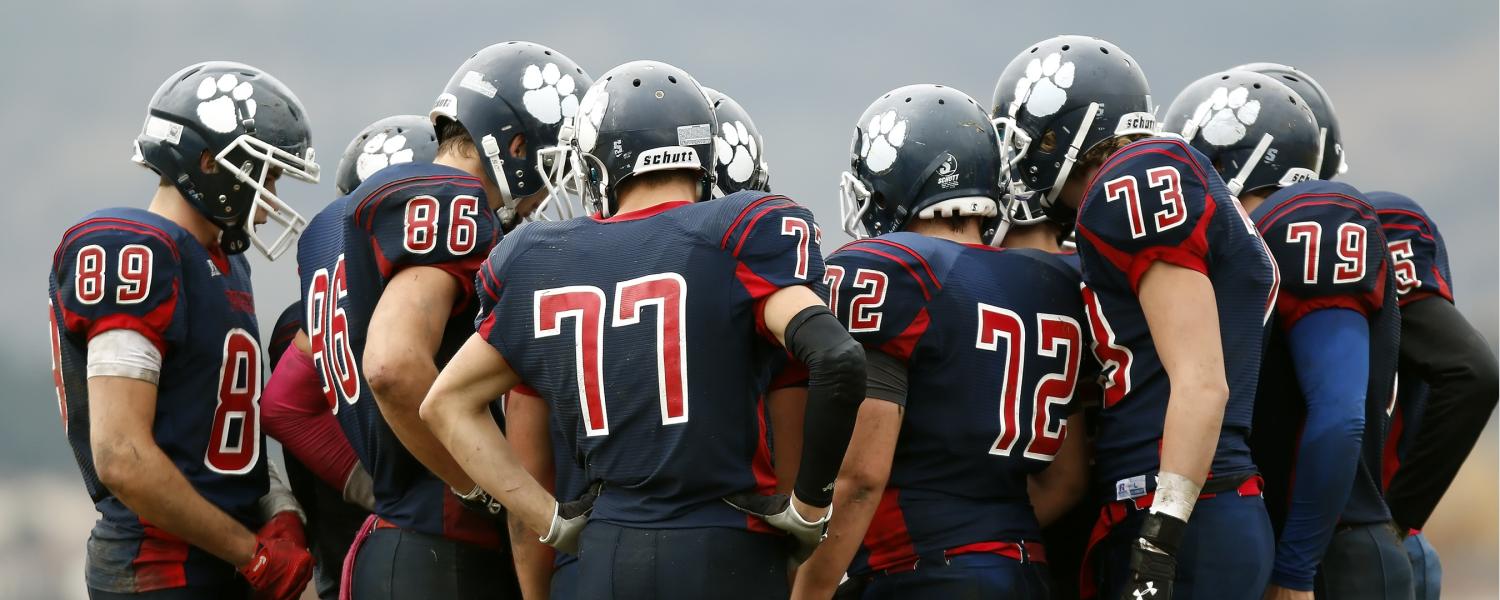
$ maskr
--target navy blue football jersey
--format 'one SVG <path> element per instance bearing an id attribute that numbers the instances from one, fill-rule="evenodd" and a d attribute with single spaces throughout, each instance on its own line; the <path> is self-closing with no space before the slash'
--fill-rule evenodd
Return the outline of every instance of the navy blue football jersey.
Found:
<path id="1" fill-rule="evenodd" d="M 134 592 L 228 581 L 236 575 L 233 567 L 142 520 L 101 485 L 91 455 L 86 347 L 93 336 L 115 329 L 135 330 L 155 344 L 163 356 L 153 420 L 153 440 L 203 497 L 251 530 L 261 525 L 256 502 L 268 489 L 258 408 L 263 366 L 248 263 L 242 255 L 226 256 L 218 248 L 206 249 L 189 232 L 164 217 L 142 210 L 121 208 L 93 212 L 66 232 L 55 253 L 49 279 L 49 313 L 55 382 L 64 428 L 88 490 L 100 515 L 90 541 L 87 579 L 90 586 L 109 591 Z"/>
<path id="2" fill-rule="evenodd" d="M 609 218 L 527 223 L 507 236 L 481 268 L 479 334 L 497 348 L 523 380 L 549 401 L 571 456 L 604 488 L 591 518 L 635 527 L 670 528 L 717 526 L 756 529 L 758 523 L 719 500 L 724 496 L 745 491 L 771 491 L 775 479 L 757 471 L 755 458 L 766 453 L 759 403 L 783 351 L 760 321 L 760 302 L 779 289 L 798 285 L 821 286 L 823 266 L 813 214 L 784 197 L 754 192 L 742 192 L 704 203 L 672 202 Z"/>
<path id="3" fill-rule="evenodd" d="M 469 334 L 475 307 L 472 290 L 476 269 L 502 234 L 497 216 L 488 207 L 480 180 L 458 169 L 424 162 L 389 166 L 364 181 L 354 192 L 335 201 L 314 217 L 299 241 L 298 260 L 306 327 L 314 361 L 324 385 L 324 391 L 344 433 L 373 478 L 377 515 L 401 527 L 472 543 L 496 546 L 500 539 L 491 521 L 463 509 L 446 485 L 406 450 L 384 419 L 360 369 L 370 320 L 387 283 L 403 268 L 417 266 L 435 267 L 452 275 L 465 289 L 453 309 L 437 359 L 440 368 Z"/>
<path id="4" fill-rule="evenodd" d="M 1365 197 L 1375 209 L 1387 241 L 1399 302 L 1402 306 L 1419 299 L 1435 296 L 1454 302 L 1452 277 L 1445 242 L 1435 223 L 1420 205 L 1406 196 L 1390 192 L 1369 192 Z M 1415 441 L 1427 403 L 1428 386 L 1419 373 L 1398 368 L 1397 403 L 1391 418 L 1383 462 L 1383 485 L 1387 486 Z"/>
<path id="5" fill-rule="evenodd" d="M 1435 294 L 1453 303 L 1452 277 L 1445 242 L 1436 225 L 1421 206 L 1406 196 L 1389 192 L 1370 192 L 1366 197 L 1375 209 L 1387 242 L 1393 268 L 1396 290 L 1402 305 L 1425 296 Z"/>
<path id="6" fill-rule="evenodd" d="M 1048 466 L 1062 446 L 1086 342 L 1079 274 L 1057 257 L 1037 250 L 1001 249 L 902 232 L 851 242 L 829 257 L 825 278 L 829 282 L 831 307 L 853 336 L 870 350 L 883 352 L 907 363 L 908 383 L 905 413 L 894 454 L 890 479 L 850 572 L 880 571 L 927 557 L 976 551 L 976 543 L 1040 541 L 1040 530 L 1027 494 L 1027 476 Z"/>
<path id="7" fill-rule="evenodd" d="M 1305 414 L 1305 402 L 1285 335 L 1303 316 L 1320 309 L 1336 308 L 1352 310 L 1368 318 L 1370 328 L 1369 377 L 1366 395 L 1365 428 L 1354 488 L 1340 518 L 1344 524 L 1378 523 L 1391 519 L 1383 499 L 1381 476 L 1382 452 L 1389 414 L 1394 402 L 1394 382 L 1399 354 L 1400 318 L 1387 244 L 1375 211 L 1359 192 L 1347 184 L 1313 180 L 1283 188 L 1265 200 L 1251 215 L 1280 265 L 1282 286 L 1272 338 L 1263 366 L 1255 417 L 1255 458 L 1266 478 L 1267 508 L 1279 529 L 1290 497 L 1296 451 Z"/>
<path id="8" fill-rule="evenodd" d="M 1256 471 L 1247 444 L 1268 320 L 1275 305 L 1278 275 L 1269 251 L 1208 160 L 1181 140 L 1150 137 L 1127 146 L 1110 156 L 1089 186 L 1079 212 L 1077 232 L 1094 353 L 1102 369 L 1104 401 L 1096 443 L 1094 479 L 1105 499 L 1122 500 L 1138 497 L 1154 488 L 1170 385 L 1136 294 L 1140 279 L 1156 260 L 1198 271 L 1209 277 L 1215 292 L 1229 398 L 1209 477 L 1241 476 Z"/>

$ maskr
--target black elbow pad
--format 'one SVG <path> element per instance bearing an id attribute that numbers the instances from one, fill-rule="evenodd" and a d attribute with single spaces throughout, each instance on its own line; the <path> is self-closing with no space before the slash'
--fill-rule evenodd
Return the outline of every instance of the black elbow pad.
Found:
<path id="1" fill-rule="evenodd" d="M 802 310 L 789 322 L 784 337 L 787 349 L 807 366 L 809 374 L 808 397 L 803 436 L 803 455 L 794 491 L 798 498 L 817 507 L 831 504 L 833 482 L 844 457 L 866 389 L 866 362 L 864 348 L 855 341 L 826 307 L 814 306 Z"/>

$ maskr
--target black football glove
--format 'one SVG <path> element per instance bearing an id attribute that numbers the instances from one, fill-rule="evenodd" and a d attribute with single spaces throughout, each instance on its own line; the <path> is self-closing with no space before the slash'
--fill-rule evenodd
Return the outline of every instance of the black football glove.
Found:
<path id="1" fill-rule="evenodd" d="M 489 517 L 500 522 L 506 522 L 505 507 L 477 484 L 469 493 L 462 493 L 455 489 L 450 489 L 464 508 Z"/>
<path id="2" fill-rule="evenodd" d="M 732 495 L 722 499 L 733 508 L 762 519 L 770 525 L 789 534 L 795 542 L 793 558 L 799 563 L 807 559 L 826 535 L 831 510 L 822 518 L 813 522 L 805 521 L 792 505 L 790 495 L 780 494 L 767 496 L 751 492 Z"/>
<path id="3" fill-rule="evenodd" d="M 1149 513 L 1142 523 L 1139 535 L 1131 549 L 1130 562 L 1130 579 L 1121 595 L 1121 600 L 1168 600 L 1172 598 L 1176 566 L 1175 555 L 1179 548 L 1187 523 L 1175 517 L 1162 513 Z"/>
<path id="4" fill-rule="evenodd" d="M 557 504 L 549 531 L 539 541 L 567 554 L 577 555 L 581 533 L 586 525 L 602 487 L 602 482 L 595 482 L 576 500 Z"/>

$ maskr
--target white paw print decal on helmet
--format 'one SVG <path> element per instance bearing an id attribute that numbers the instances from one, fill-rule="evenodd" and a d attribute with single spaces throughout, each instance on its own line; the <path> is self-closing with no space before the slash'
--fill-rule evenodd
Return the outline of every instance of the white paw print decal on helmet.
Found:
<path id="1" fill-rule="evenodd" d="M 869 170 L 877 173 L 885 171 L 893 165 L 899 148 L 904 144 L 907 126 L 907 122 L 903 120 L 897 121 L 896 110 L 889 110 L 882 114 L 872 117 L 864 132 L 860 155 L 864 160 Z"/>
<path id="2" fill-rule="evenodd" d="M 602 122 L 605 111 L 608 105 L 608 93 L 604 89 L 606 82 L 602 81 L 592 86 L 585 94 L 582 100 L 578 102 L 577 115 L 577 138 L 580 146 L 586 153 L 593 149 L 597 139 L 598 129 Z"/>
<path id="3" fill-rule="evenodd" d="M 1067 90 L 1074 83 L 1075 68 L 1072 62 L 1062 62 L 1061 54 L 1054 52 L 1041 59 L 1033 58 L 1026 66 L 1024 77 L 1017 82 L 1015 93 L 1015 104 L 1023 103 L 1027 112 L 1035 116 L 1048 116 L 1057 112 L 1067 100 Z"/>
<path id="4" fill-rule="evenodd" d="M 532 65 L 528 66 L 523 73 L 522 84 L 526 91 L 523 96 L 523 103 L 527 111 L 541 122 L 548 124 L 556 124 L 564 118 L 573 116 L 577 113 L 579 102 L 575 94 L 575 82 L 571 74 L 562 74 L 556 64 L 548 63 L 543 67 Z"/>
<path id="5" fill-rule="evenodd" d="M 246 118 L 253 118 L 256 112 L 256 103 L 251 97 L 255 91 L 249 82 L 241 82 L 234 73 L 226 73 L 216 78 L 212 76 L 205 77 L 197 87 L 196 95 L 200 102 L 196 110 L 199 120 L 210 129 L 219 133 L 227 133 L 235 131 L 239 125 L 235 107 L 236 101 L 244 101 L 246 105 Z"/>
<path id="6" fill-rule="evenodd" d="M 356 163 L 356 173 L 361 181 L 380 170 L 390 165 L 411 162 L 413 158 L 413 149 L 406 147 L 407 138 L 400 133 L 388 136 L 386 132 L 382 131 L 369 138 L 364 145 Z"/>
<path id="7" fill-rule="evenodd" d="M 721 134 L 715 137 L 715 149 L 718 163 L 726 166 L 726 172 L 732 180 L 738 183 L 748 182 L 754 172 L 759 154 L 759 150 L 753 137 L 741 121 L 720 123 Z"/>
<path id="8" fill-rule="evenodd" d="M 1231 91 L 1224 87 L 1219 87 L 1196 108 L 1190 123 L 1199 130 L 1203 139 L 1211 144 L 1222 146 L 1233 144 L 1243 139 L 1247 132 L 1247 126 L 1256 122 L 1260 108 L 1260 101 L 1248 98 L 1250 89 L 1243 87 L 1238 87 Z"/>

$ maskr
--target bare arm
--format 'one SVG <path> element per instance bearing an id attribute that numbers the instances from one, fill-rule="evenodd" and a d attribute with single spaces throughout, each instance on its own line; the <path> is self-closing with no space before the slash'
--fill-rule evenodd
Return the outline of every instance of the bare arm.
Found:
<path id="1" fill-rule="evenodd" d="M 1047 468 L 1028 477 L 1028 495 L 1040 525 L 1046 527 L 1070 510 L 1086 492 L 1089 454 L 1082 411 L 1076 411 L 1068 420 L 1068 433 L 1058 454 Z"/>
<path id="2" fill-rule="evenodd" d="M 461 289 L 451 275 L 434 267 L 419 266 L 406 268 L 393 277 L 382 294 L 370 321 L 363 361 L 364 374 L 384 418 L 405 448 L 425 466 L 455 489 L 465 491 L 473 488 L 474 482 L 459 466 L 419 418 L 418 410 L 438 374 L 435 358 L 452 308 Z"/>
<path id="3" fill-rule="evenodd" d="M 88 378 L 90 441 L 96 469 L 102 483 L 122 502 L 144 520 L 238 567 L 246 566 L 255 554 L 257 542 L 254 534 L 200 495 L 156 443 L 152 431 L 158 386 L 142 380 L 109 376 Z"/>
<path id="4" fill-rule="evenodd" d="M 556 500 L 527 471 L 521 461 L 513 452 L 489 411 L 490 403 L 519 383 L 520 379 L 498 351 L 477 334 L 470 337 L 434 382 L 420 409 L 421 417 L 461 468 L 532 531 L 550 531 L 557 506 Z"/>
<path id="5" fill-rule="evenodd" d="M 774 471 L 777 483 L 776 493 L 791 494 L 801 458 L 804 415 L 806 408 L 807 391 L 805 387 L 788 387 L 770 391 L 767 397 L 766 403 L 770 416 L 770 427 L 774 444 Z"/>
<path id="6" fill-rule="evenodd" d="M 1161 451 L 1161 471 L 1181 475 L 1201 487 L 1205 481 L 1217 444 L 1229 393 L 1226 380 L 1215 293 L 1209 279 L 1200 272 L 1158 261 L 1148 268 L 1139 285 L 1138 295 L 1155 347 L 1171 383 Z"/>
<path id="7" fill-rule="evenodd" d="M 831 597 L 856 553 L 880 502 L 890 473 L 893 455 L 903 416 L 903 408 L 895 403 L 876 399 L 868 399 L 861 404 L 855 429 L 835 486 L 833 514 L 829 523 L 827 537 L 809 559 L 799 569 L 792 597 L 806 599 Z"/>
<path id="8" fill-rule="evenodd" d="M 550 492 L 554 492 L 555 470 L 549 423 L 549 407 L 544 399 L 510 390 L 506 400 L 506 435 L 517 459 L 528 472 Z M 514 513 L 509 513 L 508 520 L 512 553 L 523 596 L 528 599 L 547 599 L 550 594 L 550 582 L 554 566 L 554 550 L 537 539 L 546 531 L 536 532 L 526 527 Z"/>

